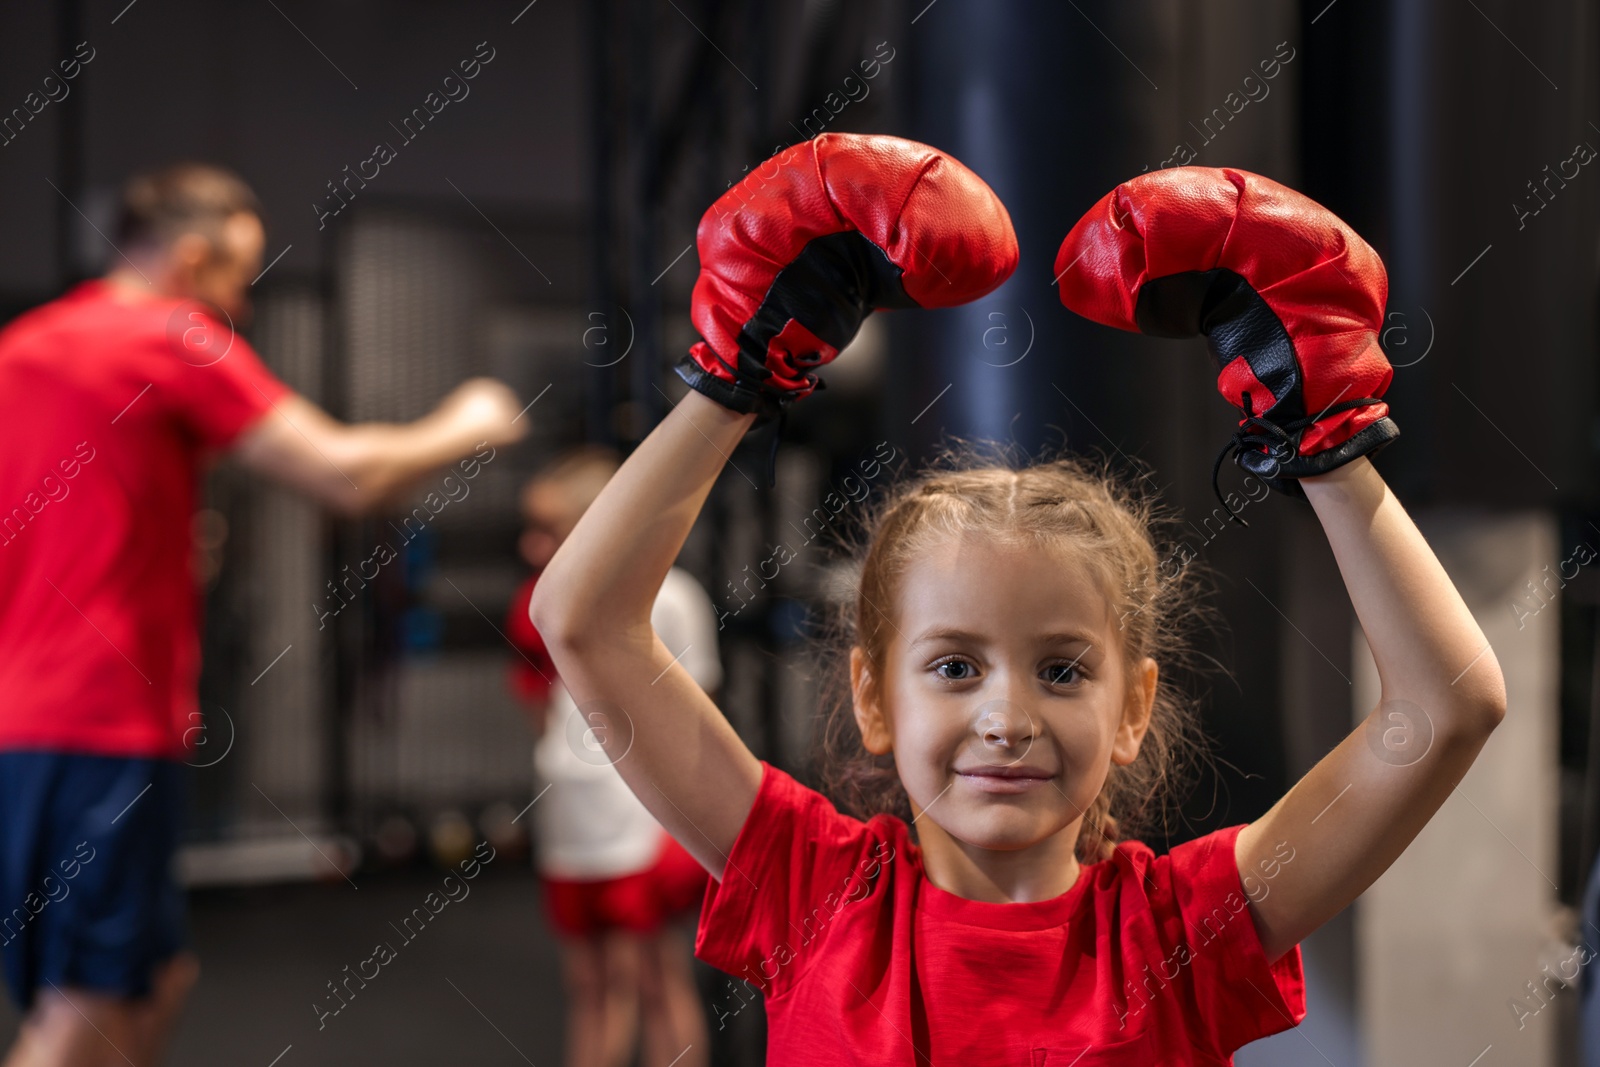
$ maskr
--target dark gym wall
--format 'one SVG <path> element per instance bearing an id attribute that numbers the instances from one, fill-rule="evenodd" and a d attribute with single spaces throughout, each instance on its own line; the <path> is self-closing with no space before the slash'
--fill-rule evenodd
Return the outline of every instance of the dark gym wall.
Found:
<path id="1" fill-rule="evenodd" d="M 112 253 L 104 240 L 82 225 L 74 263 L 61 264 L 53 247 L 54 220 L 64 201 L 45 179 L 58 183 L 57 132 L 63 108 L 80 105 L 86 146 L 83 190 L 63 190 L 102 227 L 117 188 L 131 170 L 186 156 L 233 165 L 253 183 L 269 211 L 268 258 L 294 245 L 273 271 L 308 272 L 318 267 L 322 237 L 341 220 L 333 216 L 320 234 L 313 203 L 335 204 L 326 185 L 371 156 L 378 141 L 393 143 L 397 154 L 366 190 L 391 196 L 456 196 L 446 178 L 481 207 L 578 211 L 587 203 L 587 130 L 585 54 L 579 4 L 540 0 L 511 25 L 519 7 L 504 3 L 348 2 L 317 4 L 216 4 L 176 0 L 85 0 L 80 35 L 95 51 L 62 104 L 50 104 L 0 151 L 0 211 L 7 240 L 0 242 L 0 293 L 44 298 L 66 273 L 94 273 Z M 12 5 L 0 56 L 0 108 L 9 114 L 73 49 L 59 46 L 53 5 Z M 393 129 L 452 73 L 482 42 L 494 53 L 459 101 L 448 103 L 409 144 Z"/>
<path id="2" fill-rule="evenodd" d="M 1302 6 L 1304 105 L 1301 122 L 1306 193 L 1338 211 L 1384 255 L 1390 278 L 1388 346 L 1397 369 L 1391 397 L 1408 414 L 1404 439 L 1380 465 L 1408 500 L 1500 506 L 1546 506 L 1595 500 L 1596 452 L 1595 299 L 1600 181 L 1587 163 L 1551 178 L 1580 142 L 1600 150 L 1600 103 L 1596 93 L 1597 23 L 1593 5 L 1562 0 L 1547 4 L 1413 2 L 1402 4 L 1343 0 Z"/>

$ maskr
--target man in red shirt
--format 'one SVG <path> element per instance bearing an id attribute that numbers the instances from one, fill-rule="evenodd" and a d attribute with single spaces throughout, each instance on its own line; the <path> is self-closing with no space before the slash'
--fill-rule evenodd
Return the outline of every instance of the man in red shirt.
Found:
<path id="1" fill-rule="evenodd" d="M 515 395 L 500 382 L 477 378 L 459 386 L 430 414 L 409 424 L 342 424 L 276 379 L 233 327 L 248 321 L 248 288 L 261 271 L 264 236 L 259 202 L 245 183 L 227 170 L 182 163 L 132 180 L 125 191 L 113 270 L 16 319 L 0 333 L 0 727 L 0 951 L 10 989 L 27 1016 L 4 1067 L 154 1063 L 199 967 L 184 945 L 184 899 L 170 872 L 183 821 L 182 774 L 199 667 L 198 606 L 191 569 L 191 525 L 199 473 L 209 458 L 222 453 L 347 515 L 372 508 L 412 481 L 487 444 L 507 444 L 522 435 Z"/>

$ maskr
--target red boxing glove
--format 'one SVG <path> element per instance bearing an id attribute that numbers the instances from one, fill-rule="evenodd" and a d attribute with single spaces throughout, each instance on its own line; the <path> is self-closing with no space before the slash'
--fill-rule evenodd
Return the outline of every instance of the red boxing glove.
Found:
<path id="1" fill-rule="evenodd" d="M 1400 434 L 1381 399 L 1393 371 L 1378 342 L 1387 295 L 1387 277 L 1379 256 L 1352 229 L 1316 202 L 1263 176 L 1239 170 L 1190 166 L 1166 169 L 1131 179 L 1112 190 L 1071 229 L 1055 260 L 1062 300 L 1068 308 L 1096 322 L 1163 338 L 1205 335 L 1219 373 L 1218 392 L 1245 415 L 1215 464 L 1212 479 L 1231 450 L 1238 465 L 1287 495 L 1304 496 L 1296 479 L 1326 472 L 1362 455 L 1376 452 Z"/>
<path id="2" fill-rule="evenodd" d="M 1012 274 L 1020 256 L 1009 214 L 990 188 L 957 160 L 929 146 L 891 136 L 826 133 L 778 153 L 721 196 L 703 216 L 696 235 L 701 271 L 693 292 L 692 319 L 702 338 L 675 369 L 690 386 L 736 412 L 759 412 L 764 419 L 824 385 L 814 372 L 849 343 L 868 314 L 877 308 L 948 307 L 970 302 L 994 290 Z"/>

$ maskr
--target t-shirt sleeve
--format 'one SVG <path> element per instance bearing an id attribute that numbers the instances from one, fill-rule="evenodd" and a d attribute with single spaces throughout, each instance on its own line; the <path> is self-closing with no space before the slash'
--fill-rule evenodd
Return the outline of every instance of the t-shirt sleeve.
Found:
<path id="1" fill-rule="evenodd" d="M 1181 939 L 1186 951 L 1194 1013 L 1190 1022 L 1198 1039 L 1211 1044 L 1219 1055 L 1226 1057 L 1248 1042 L 1297 1026 L 1306 1014 L 1302 956 L 1299 944 L 1270 964 L 1260 939 L 1233 851 L 1242 823 L 1182 844 L 1156 860 L 1150 875 L 1166 913 L 1156 916 L 1167 940 Z"/>
<path id="2" fill-rule="evenodd" d="M 703 900 L 695 946 L 695 956 L 773 997 L 790 989 L 815 961 L 820 943 L 837 924 L 821 925 L 847 901 L 864 901 L 876 888 L 883 866 L 895 851 L 875 820 L 869 824 L 838 812 L 824 796 L 762 760 L 763 776 L 757 797 L 733 845 L 721 881 L 711 880 Z"/>
<path id="3" fill-rule="evenodd" d="M 651 622 L 664 644 L 701 688 L 710 692 L 723 682 L 723 671 L 718 651 L 718 633 L 714 607 L 702 587 L 687 571 L 674 567 L 667 573 L 652 609 Z"/>
<path id="4" fill-rule="evenodd" d="M 271 372 L 242 335 L 234 334 L 215 344 L 222 345 L 222 354 L 216 357 L 214 349 L 182 349 L 171 367 L 164 391 L 174 416 L 207 448 L 226 449 L 244 431 L 292 390 Z"/>

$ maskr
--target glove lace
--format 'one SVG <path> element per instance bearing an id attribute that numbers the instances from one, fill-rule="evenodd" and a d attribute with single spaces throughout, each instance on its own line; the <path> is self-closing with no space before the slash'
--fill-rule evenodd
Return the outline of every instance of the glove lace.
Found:
<path id="1" fill-rule="evenodd" d="M 767 461 L 767 470 L 766 489 L 775 489 L 775 469 L 778 447 L 786 429 L 788 405 L 788 401 L 779 398 L 777 405 L 777 418 L 771 440 Z"/>
<path id="2" fill-rule="evenodd" d="M 1243 527 L 1249 526 L 1229 504 L 1220 490 L 1218 478 L 1222 462 L 1231 455 L 1236 466 L 1243 468 L 1243 457 L 1247 452 L 1264 450 L 1274 462 L 1274 477 L 1279 466 L 1297 457 L 1299 439 L 1304 429 L 1329 414 L 1383 402 L 1371 397 L 1351 400 L 1328 406 L 1316 415 L 1304 417 L 1279 424 L 1253 412 L 1253 395 L 1247 389 L 1242 396 L 1245 418 L 1231 438 L 1217 455 L 1213 467 L 1212 481 L 1214 493 L 1231 520 Z"/>

